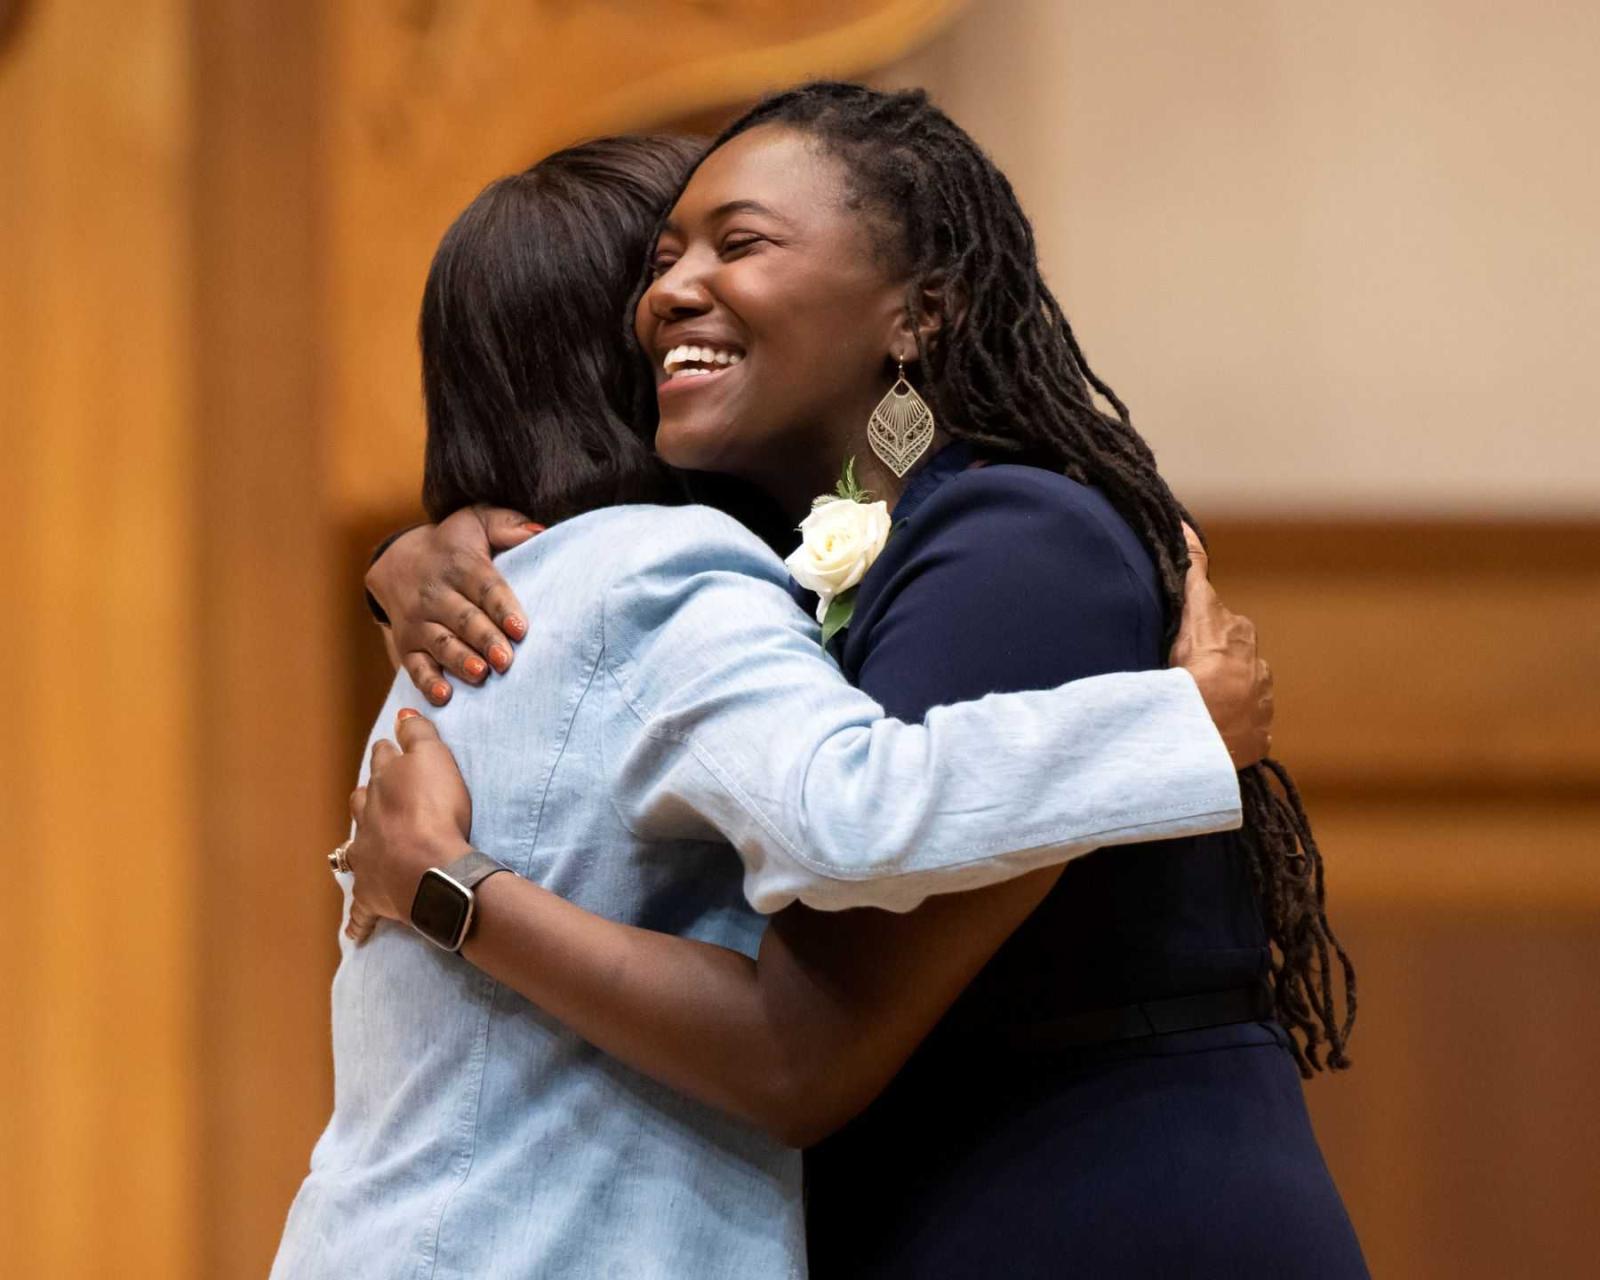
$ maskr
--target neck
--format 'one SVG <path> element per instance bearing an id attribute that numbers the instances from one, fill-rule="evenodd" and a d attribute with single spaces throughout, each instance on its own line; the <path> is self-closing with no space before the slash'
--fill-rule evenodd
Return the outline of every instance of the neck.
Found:
<path id="1" fill-rule="evenodd" d="M 837 448 L 825 450 L 815 466 L 792 469 L 785 478 L 788 482 L 780 487 L 772 477 L 760 481 L 778 501 L 786 513 L 798 522 L 810 511 L 814 498 L 835 492 L 847 461 L 854 457 L 856 480 L 860 488 L 868 492 L 872 501 L 885 501 L 892 512 L 905 490 L 931 458 L 951 440 L 945 433 L 937 430 L 925 453 L 904 477 L 898 477 L 873 452 L 863 432 Z"/>
<path id="2" fill-rule="evenodd" d="M 897 477 L 872 451 L 864 436 L 860 442 L 860 450 L 856 455 L 856 477 L 862 488 L 870 492 L 874 500 L 884 500 L 892 511 L 905 491 L 931 459 L 950 442 L 950 437 L 940 430 L 935 430 L 933 437 L 925 451 L 904 477 Z"/>

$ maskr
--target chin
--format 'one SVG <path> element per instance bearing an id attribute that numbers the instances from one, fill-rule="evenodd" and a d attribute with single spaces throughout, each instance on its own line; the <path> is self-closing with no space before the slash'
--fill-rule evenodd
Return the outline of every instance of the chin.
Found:
<path id="1" fill-rule="evenodd" d="M 733 473 L 737 470 L 730 457 L 728 431 L 720 424 L 704 422 L 663 420 L 658 426 L 654 442 L 655 452 L 662 461 L 680 470 L 726 473 Z"/>

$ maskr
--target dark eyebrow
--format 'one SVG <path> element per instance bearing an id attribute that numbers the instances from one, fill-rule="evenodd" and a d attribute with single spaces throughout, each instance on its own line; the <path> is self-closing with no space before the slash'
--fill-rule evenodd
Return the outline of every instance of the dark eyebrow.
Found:
<path id="1" fill-rule="evenodd" d="M 727 202 L 715 208 L 710 215 L 713 220 L 720 219 L 736 213 L 752 213 L 768 217 L 787 223 L 787 219 L 769 207 L 751 199 L 740 199 Z"/>
<path id="2" fill-rule="evenodd" d="M 782 223 L 787 226 L 792 226 L 789 220 L 772 208 L 752 199 L 736 199 L 724 203 L 711 210 L 708 216 L 708 221 L 717 221 L 738 213 L 751 213 L 770 218 Z M 682 230 L 676 222 L 669 219 L 661 226 L 661 235 L 682 235 Z"/>

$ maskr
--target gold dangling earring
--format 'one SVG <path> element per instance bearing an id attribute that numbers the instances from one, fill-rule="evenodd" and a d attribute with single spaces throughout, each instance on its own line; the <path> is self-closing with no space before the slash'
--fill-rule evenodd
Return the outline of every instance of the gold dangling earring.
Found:
<path id="1" fill-rule="evenodd" d="M 931 408 L 906 378 L 904 362 L 897 359 L 898 379 L 875 408 L 869 420 L 868 437 L 873 452 L 899 479 L 922 457 L 933 438 L 935 423 Z"/>

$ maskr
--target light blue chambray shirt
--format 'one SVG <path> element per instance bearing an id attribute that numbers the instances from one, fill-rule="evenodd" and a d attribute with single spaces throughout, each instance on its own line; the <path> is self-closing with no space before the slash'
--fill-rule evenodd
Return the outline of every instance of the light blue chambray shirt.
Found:
<path id="1" fill-rule="evenodd" d="M 485 689 L 464 688 L 434 717 L 474 796 L 473 842 L 520 874 L 608 918 L 755 953 L 767 913 L 798 899 L 826 910 L 865 905 L 906 911 L 932 892 L 978 887 L 1104 845 L 1229 829 L 1241 820 L 1236 776 L 1191 678 L 1177 671 L 1109 675 L 1040 693 L 1002 695 L 930 712 L 923 727 L 893 723 L 820 652 L 816 625 L 791 600 L 782 562 L 736 522 L 710 509 L 628 506 L 582 515 L 501 557 L 500 568 L 536 619 L 512 671 Z M 805 1275 L 799 1153 L 604 1056 L 507 988 L 400 925 L 385 921 L 363 948 L 346 941 L 332 989 L 335 1107 L 289 1215 L 273 1277 L 404 1278 L 602 1277 L 606 1280 L 751 1280 Z M 385 737 L 413 691 L 398 677 L 372 733 Z"/>

